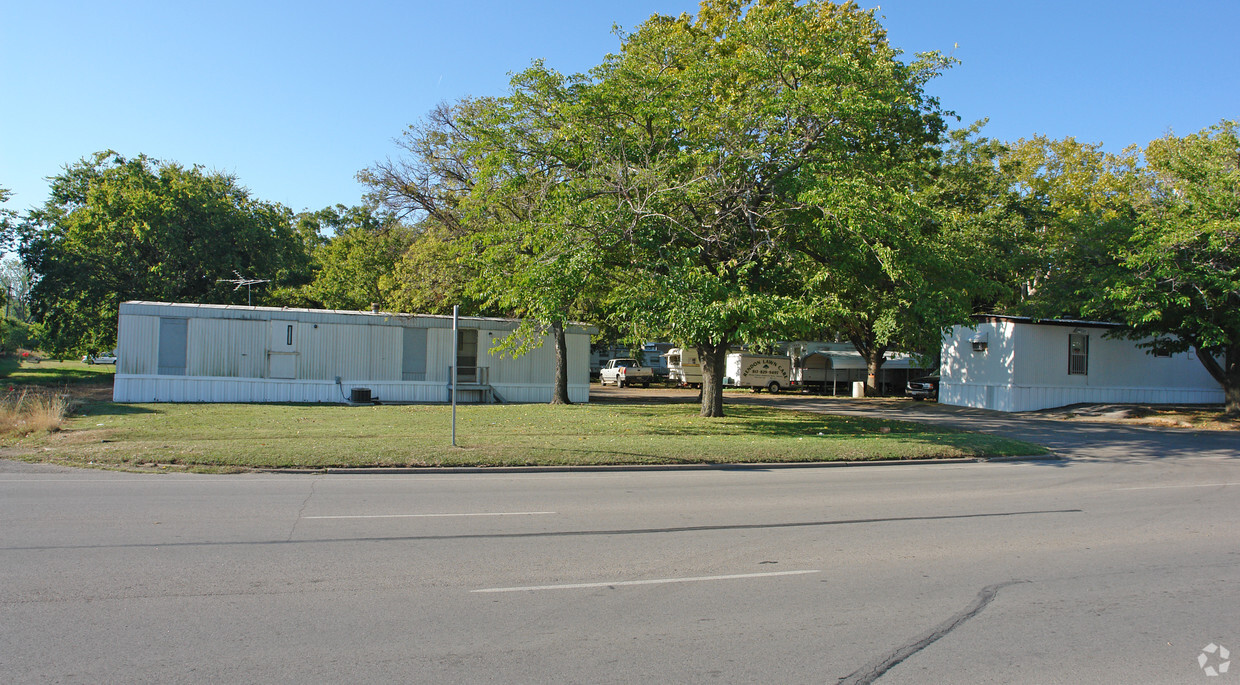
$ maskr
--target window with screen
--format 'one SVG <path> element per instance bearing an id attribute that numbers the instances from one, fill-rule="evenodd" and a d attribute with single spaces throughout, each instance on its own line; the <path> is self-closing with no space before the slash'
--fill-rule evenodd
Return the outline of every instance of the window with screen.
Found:
<path id="1" fill-rule="evenodd" d="M 1082 334 L 1069 334 L 1069 375 L 1087 375 L 1088 371 L 1088 355 L 1089 339 L 1088 335 Z"/>

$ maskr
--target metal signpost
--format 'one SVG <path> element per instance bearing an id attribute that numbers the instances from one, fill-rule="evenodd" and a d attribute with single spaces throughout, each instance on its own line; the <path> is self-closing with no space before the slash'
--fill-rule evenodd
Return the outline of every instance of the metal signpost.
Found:
<path id="1" fill-rule="evenodd" d="M 450 366 L 451 382 L 451 401 L 452 407 L 451 434 L 452 446 L 456 447 L 456 424 L 457 402 L 457 385 L 459 374 L 456 368 L 456 364 L 459 364 L 459 354 L 458 305 L 454 305 L 453 310 L 453 343 L 452 347 L 458 359 Z"/>

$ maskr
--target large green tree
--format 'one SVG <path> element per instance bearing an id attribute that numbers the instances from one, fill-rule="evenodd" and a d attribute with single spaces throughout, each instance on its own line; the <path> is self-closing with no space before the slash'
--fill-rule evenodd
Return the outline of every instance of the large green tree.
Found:
<path id="1" fill-rule="evenodd" d="M 565 172 L 566 150 L 562 114 L 571 103 L 555 74 L 536 67 L 515 78 L 508 97 L 468 100 L 434 109 L 425 121 L 410 128 L 401 140 L 402 158 L 381 163 L 359 175 L 372 189 L 371 196 L 393 211 L 420 218 L 419 230 L 395 268 L 394 300 L 425 312 L 471 302 L 480 312 L 521 317 L 522 325 L 491 352 L 518 355 L 540 345 L 549 333 L 556 356 L 552 403 L 569 403 L 565 328 L 596 274 L 591 257 L 597 253 L 581 241 L 571 217 L 577 214 L 573 178 Z"/>
<path id="2" fill-rule="evenodd" d="M 616 256 L 625 267 L 616 292 L 631 328 L 685 342 L 697 348 L 703 365 L 702 416 L 721 416 L 724 359 L 729 346 L 763 341 L 802 329 L 807 311 L 795 255 L 813 252 L 820 264 L 834 264 L 838 252 L 874 248 L 876 235 L 905 230 L 902 218 L 888 219 L 879 208 L 901 208 L 911 172 L 943 127 L 936 102 L 922 93 L 924 83 L 946 65 L 937 54 L 906 61 L 889 43 L 873 12 L 827 2 L 706 0 L 696 17 L 653 17 L 624 41 L 623 49 L 595 71 L 587 120 L 595 128 L 594 165 L 588 170 L 601 192 L 609 193 L 624 250 Z M 892 261 L 878 261 L 879 270 L 892 268 Z"/>
<path id="3" fill-rule="evenodd" d="M 369 208 L 336 206 L 316 212 L 321 226 L 333 234 L 313 252 L 315 267 L 313 280 L 303 290 L 311 300 L 328 309 L 366 310 L 376 303 L 387 308 L 396 263 L 409 243 L 410 230 L 390 218 L 379 215 Z"/>
<path id="4" fill-rule="evenodd" d="M 0 250 L 6 250 L 10 247 L 14 233 L 17 229 L 20 218 L 18 212 L 7 207 L 0 207 Z M 0 295 L 5 298 L 6 309 L 13 299 L 13 283 L 11 279 L 6 283 L 6 292 Z M 0 186 L 0 205 L 6 204 L 12 196 L 12 191 Z"/>
<path id="5" fill-rule="evenodd" d="M 118 307 L 122 301 L 138 299 L 188 302 L 245 304 L 247 294 L 220 280 L 241 276 L 270 279 L 275 286 L 305 278 L 308 258 L 291 225 L 291 213 L 285 207 L 253 199 L 233 176 L 144 157 L 128 158 L 107 150 L 68 166 L 52 180 L 50 198 L 42 207 L 29 213 L 19 254 L 37 280 L 30 294 L 32 315 L 42 322 L 50 351 L 57 353 L 84 349 L 97 350 L 115 345 Z M 254 292 L 256 304 L 263 302 L 264 290 Z"/>
<path id="6" fill-rule="evenodd" d="M 32 274 L 17 257 L 7 257 L 0 264 L 0 287 L 4 288 L 6 316 L 25 322 L 30 322 L 29 307 L 29 297 L 33 282 Z"/>
<path id="7" fill-rule="evenodd" d="M 943 332 L 952 325 L 966 323 L 970 314 L 1006 306 L 1015 301 L 1015 274 L 1020 273 L 1025 224 L 1021 201 L 997 166 L 1006 149 L 1002 144 L 980 136 L 982 121 L 950 133 L 941 150 L 931 150 L 927 138 L 923 147 L 906 150 L 906 163 L 889 167 L 903 176 L 888 172 L 887 200 L 870 202 L 859 223 L 819 221 L 816 228 L 824 233 L 801 248 L 813 261 L 806 295 L 817 325 L 810 333 L 839 334 L 851 342 L 867 362 L 867 392 L 876 391 L 876 379 L 889 350 L 915 351 L 928 361 L 938 358 Z"/>
<path id="8" fill-rule="evenodd" d="M 554 387 L 552 404 L 569 404 L 566 326 L 588 316 L 605 284 L 607 246 L 599 242 L 601 215 L 591 201 L 597 197 L 585 169 L 594 161 L 584 143 L 581 98 L 585 83 L 580 77 L 566 78 L 538 63 L 513 79 L 511 92 L 471 123 L 477 132 L 470 149 L 479 173 L 467 205 L 474 230 L 463 252 L 474 266 L 472 289 L 486 304 L 520 317 L 523 323 L 497 347 L 501 353 L 522 354 L 550 339 L 554 350 Z"/>
<path id="9" fill-rule="evenodd" d="M 1106 153 L 1099 145 L 1079 142 L 1070 137 L 1058 141 L 1039 136 L 1014 143 L 1000 158 L 1000 169 L 1018 196 L 1024 223 L 1016 246 L 1019 252 L 1007 259 L 1018 270 L 1019 298 L 1010 312 L 1039 317 L 1111 319 L 1115 314 L 1111 307 L 1097 295 L 1121 272 L 1121 251 L 1133 232 L 1135 219 L 1130 180 L 1138 162 L 1132 150 L 1119 154 Z"/>
<path id="10" fill-rule="evenodd" d="M 359 172 L 357 178 L 368 187 L 367 199 L 388 214 L 412 227 L 405 250 L 395 264 L 387 293 L 388 303 L 398 310 L 442 314 L 451 312 L 454 305 L 460 306 L 461 313 L 475 315 L 504 313 L 485 310 L 483 304 L 471 294 L 470 284 L 476 275 L 471 264 L 461 258 L 459 240 L 476 230 L 476 222 L 470 221 L 466 204 L 477 183 L 477 160 L 473 152 L 477 132 L 474 123 L 487 117 L 494 104 L 494 98 L 465 98 L 455 103 L 439 105 L 417 123 L 409 126 L 396 142 L 400 152 L 395 159 L 389 158 Z"/>
<path id="11" fill-rule="evenodd" d="M 1170 135 L 1150 143 L 1144 152 L 1146 165 L 1139 177 L 1138 224 L 1132 239 L 1122 253 L 1124 273 L 1106 292 L 1106 300 L 1121 312 L 1137 337 L 1155 337 L 1153 345 L 1168 351 L 1198 350 L 1196 356 L 1225 390 L 1227 414 L 1240 417 L 1240 138 L 1236 121 L 1226 121 L 1184 138 Z"/>

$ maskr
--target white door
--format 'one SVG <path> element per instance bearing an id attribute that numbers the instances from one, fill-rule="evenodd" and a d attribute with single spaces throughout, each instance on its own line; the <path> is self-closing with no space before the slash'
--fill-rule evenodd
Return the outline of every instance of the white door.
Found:
<path id="1" fill-rule="evenodd" d="M 272 320 L 271 324 L 269 350 L 269 362 L 268 377 L 276 379 L 291 379 L 296 377 L 297 363 L 297 321 Z"/>

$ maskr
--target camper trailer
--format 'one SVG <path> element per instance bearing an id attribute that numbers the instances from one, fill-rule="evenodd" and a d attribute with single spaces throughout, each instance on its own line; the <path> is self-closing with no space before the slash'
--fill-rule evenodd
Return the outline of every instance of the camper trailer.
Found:
<path id="1" fill-rule="evenodd" d="M 683 387 L 700 387 L 702 380 L 701 368 L 696 349 L 691 347 L 684 348 L 673 348 L 661 355 L 666 361 L 667 374 L 668 380 Z"/>
<path id="2" fill-rule="evenodd" d="M 775 394 L 790 385 L 791 361 L 787 355 L 762 355 L 740 352 L 727 354 L 723 383 L 724 387 L 747 387 L 756 392 L 764 388 Z"/>
<path id="3" fill-rule="evenodd" d="M 784 345 L 792 359 L 791 383 L 793 387 L 831 395 L 853 392 L 853 383 L 864 383 L 867 379 L 867 365 L 864 359 L 850 343 L 800 341 Z M 921 367 L 906 353 L 890 351 L 885 354 L 885 361 L 880 369 L 876 383 L 884 394 L 901 394 L 907 381 L 930 371 Z"/>

